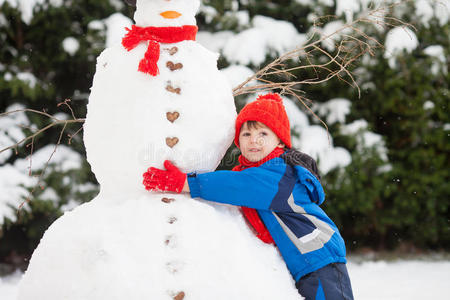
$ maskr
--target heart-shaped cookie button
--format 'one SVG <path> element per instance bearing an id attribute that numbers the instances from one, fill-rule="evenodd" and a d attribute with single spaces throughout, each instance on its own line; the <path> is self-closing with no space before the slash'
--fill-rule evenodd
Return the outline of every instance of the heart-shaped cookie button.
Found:
<path id="1" fill-rule="evenodd" d="M 173 148 L 179 141 L 180 140 L 176 137 L 167 137 L 166 140 L 166 144 L 171 148 Z"/>
<path id="2" fill-rule="evenodd" d="M 173 123 L 174 121 L 178 119 L 180 115 L 179 113 L 175 111 L 176 112 L 167 112 L 166 115 L 167 119 L 171 122 Z"/>
<path id="3" fill-rule="evenodd" d="M 176 64 L 171 61 L 169 61 L 166 63 L 167 69 L 168 67 L 171 71 L 175 71 L 183 68 L 183 64 L 181 63 L 176 63 Z"/>
<path id="4" fill-rule="evenodd" d="M 179 88 L 175 88 L 171 85 L 169 83 L 166 87 L 166 90 L 172 93 L 179 94 L 181 94 L 181 89 Z"/>

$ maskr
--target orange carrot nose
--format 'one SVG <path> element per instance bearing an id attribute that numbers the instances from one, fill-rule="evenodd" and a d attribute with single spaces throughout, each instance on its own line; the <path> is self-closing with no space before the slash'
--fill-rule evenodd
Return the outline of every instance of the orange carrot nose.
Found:
<path id="1" fill-rule="evenodd" d="M 176 11 L 165 11 L 159 14 L 161 15 L 161 16 L 167 19 L 174 19 L 180 17 L 182 14 Z"/>

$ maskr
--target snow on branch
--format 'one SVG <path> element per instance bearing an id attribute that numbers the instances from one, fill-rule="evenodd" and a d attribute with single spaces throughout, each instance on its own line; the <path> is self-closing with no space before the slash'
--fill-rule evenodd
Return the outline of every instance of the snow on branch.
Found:
<path id="1" fill-rule="evenodd" d="M 0 113 L 0 118 L 3 117 L 18 113 L 27 112 L 36 114 L 41 115 L 50 119 L 51 121 L 49 124 L 42 128 L 37 130 L 33 133 L 31 135 L 27 136 L 16 143 L 0 150 L 0 154 L 4 152 L 11 149 L 15 149 L 17 155 L 17 150 L 20 145 L 29 141 L 31 142 L 26 147 L 33 147 L 35 138 L 49 129 L 53 127 L 62 125 L 63 127 L 60 134 L 61 135 L 58 144 L 59 144 L 61 140 L 67 125 L 77 123 L 84 123 L 85 119 L 75 117 L 72 109 L 69 104 L 70 100 L 66 99 L 65 101 L 58 104 L 58 107 L 62 105 L 66 105 L 69 109 L 71 111 L 72 119 L 66 120 L 59 119 L 54 116 L 49 114 L 45 112 L 27 108 L 14 110 L 2 113 Z M 69 144 L 74 136 L 79 133 L 82 127 L 74 134 L 69 136 Z"/>
<path id="2" fill-rule="evenodd" d="M 26 147 L 30 149 L 29 162 L 29 176 L 33 176 L 32 171 L 32 162 L 35 138 L 49 129 L 58 126 L 62 126 L 56 143 L 53 150 L 43 167 L 39 175 L 36 183 L 32 189 L 29 195 L 24 202 L 19 205 L 18 213 L 25 204 L 31 201 L 31 197 L 33 196 L 36 189 L 41 186 L 41 181 L 45 174 L 53 157 L 62 141 L 67 125 L 84 123 L 85 119 L 79 118 L 76 117 L 72 108 L 70 105 L 70 99 L 66 99 L 66 100 L 58 104 L 57 107 L 65 106 L 69 109 L 72 119 L 60 119 L 46 112 L 27 108 L 13 110 L 2 113 L 0 113 L 0 118 L 27 112 L 28 113 L 36 114 L 49 119 L 51 123 L 39 129 L 34 130 L 30 127 L 26 127 L 35 132 L 21 139 L 15 143 L 0 150 L 0 154 L 9 150 L 14 149 L 17 156 L 19 146 L 25 143 Z M 71 140 L 80 132 L 83 127 L 82 126 L 73 134 L 68 134 L 69 139 L 67 143 L 71 144 Z"/>
<path id="3" fill-rule="evenodd" d="M 409 27 L 413 26 L 395 17 L 389 16 L 395 6 L 408 1 L 401 1 L 390 5 L 381 6 L 362 13 L 360 17 L 335 29 L 332 33 L 325 34 L 317 27 L 324 19 L 337 18 L 336 16 L 326 16 L 317 18 L 314 24 L 314 29 L 305 43 L 298 47 L 281 55 L 241 83 L 233 89 L 234 96 L 276 90 L 283 94 L 290 95 L 297 99 L 315 116 L 327 127 L 312 111 L 306 102 L 311 102 L 306 96 L 301 86 L 322 84 L 332 79 L 336 78 L 357 89 L 360 97 L 360 89 L 355 79 L 351 69 L 359 59 L 366 55 L 374 56 L 376 51 L 383 48 L 382 44 L 374 37 L 364 32 L 363 25 L 372 25 L 376 28 L 389 28 L 397 26 Z M 294 73 L 302 70 L 302 74 L 313 74 L 302 78 L 297 78 Z M 274 76 L 282 79 L 279 81 L 273 81 Z M 297 64 L 292 67 L 285 67 L 291 63 Z M 318 60 L 319 57 L 326 60 Z M 332 47 L 322 47 L 327 45 Z"/>

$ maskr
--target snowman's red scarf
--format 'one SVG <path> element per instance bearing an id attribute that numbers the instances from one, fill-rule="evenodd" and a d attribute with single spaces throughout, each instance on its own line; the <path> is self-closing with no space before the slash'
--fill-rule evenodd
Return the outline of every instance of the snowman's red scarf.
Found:
<path id="1" fill-rule="evenodd" d="M 135 48 L 141 41 L 149 41 L 147 50 L 143 59 L 140 61 L 138 70 L 145 73 L 155 76 L 159 74 L 157 64 L 160 54 L 160 43 L 175 43 L 187 40 L 195 40 L 198 27 L 191 25 L 187 25 L 180 27 L 141 27 L 133 25 L 131 29 L 125 28 L 128 32 L 122 40 L 122 45 L 129 51 Z"/>
<path id="2" fill-rule="evenodd" d="M 271 237 L 270 233 L 260 218 L 259 214 L 255 209 L 246 207 L 241 207 L 242 212 L 244 216 L 248 222 L 254 230 L 256 236 L 265 243 L 270 244 L 274 244 L 273 238 Z M 257 167 L 270 160 L 274 158 L 279 156 L 284 153 L 284 149 L 279 148 L 275 148 L 271 153 L 261 160 L 257 162 L 252 162 L 246 159 L 244 156 L 240 155 L 239 158 L 240 165 L 236 166 L 231 170 L 235 171 L 241 171 L 248 168 L 253 167 Z"/>

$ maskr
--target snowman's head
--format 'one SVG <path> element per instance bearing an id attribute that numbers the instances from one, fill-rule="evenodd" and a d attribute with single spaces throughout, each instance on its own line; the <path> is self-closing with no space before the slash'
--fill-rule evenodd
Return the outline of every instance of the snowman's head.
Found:
<path id="1" fill-rule="evenodd" d="M 155 27 L 176 27 L 186 25 L 196 25 L 195 15 L 200 5 L 200 0 L 136 0 L 136 11 L 134 17 L 137 26 L 146 27 L 150 26 Z"/>

